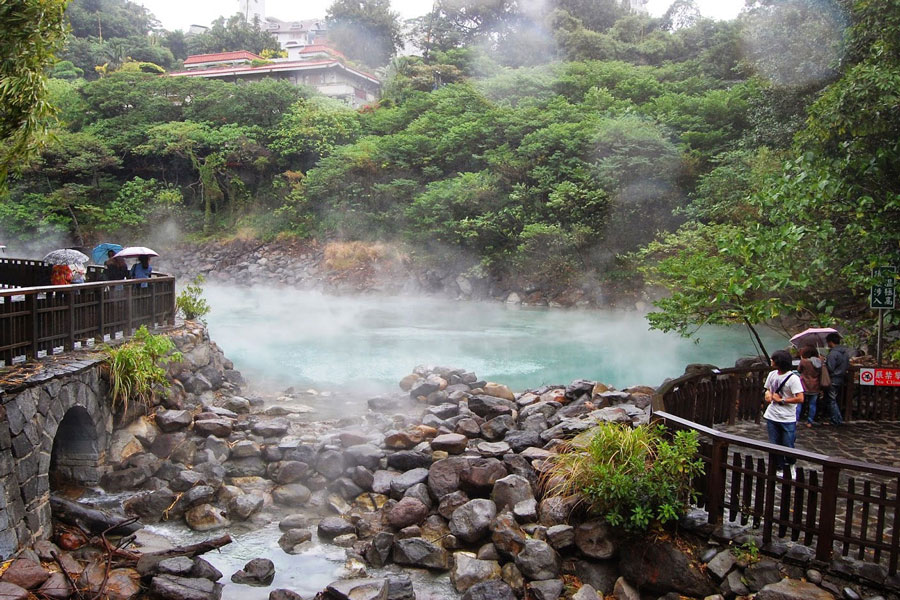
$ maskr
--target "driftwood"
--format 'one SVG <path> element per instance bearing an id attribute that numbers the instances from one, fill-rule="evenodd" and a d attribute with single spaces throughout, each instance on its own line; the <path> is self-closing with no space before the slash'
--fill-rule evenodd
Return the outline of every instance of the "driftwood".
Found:
<path id="1" fill-rule="evenodd" d="M 56 496 L 51 496 L 50 500 L 53 517 L 65 523 L 77 526 L 95 535 L 105 533 L 113 535 L 128 535 L 142 528 L 141 524 L 121 516 L 112 515 L 104 511 L 87 507 L 75 502 Z"/>
<path id="2" fill-rule="evenodd" d="M 189 545 L 172 548 L 167 550 L 143 554 L 138 560 L 136 567 L 141 576 L 145 576 L 153 572 L 159 562 L 165 559 L 182 556 L 188 557 L 192 558 L 231 543 L 232 539 L 228 533 L 220 537 Z"/>

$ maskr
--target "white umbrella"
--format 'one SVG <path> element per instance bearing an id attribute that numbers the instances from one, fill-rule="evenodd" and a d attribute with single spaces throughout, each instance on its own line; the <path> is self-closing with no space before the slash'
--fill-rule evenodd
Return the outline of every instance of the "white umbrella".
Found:
<path id="1" fill-rule="evenodd" d="M 160 255 L 154 251 L 146 247 L 126 247 L 117 253 L 114 257 L 128 258 L 132 257 L 147 256 L 156 257 Z"/>
<path id="2" fill-rule="evenodd" d="M 826 328 L 809 328 L 797 334 L 790 339 L 791 343 L 797 348 L 801 348 L 806 345 L 812 345 L 818 348 L 823 348 L 827 346 L 825 338 L 829 333 L 839 333 L 833 328 L 828 327 Z"/>
<path id="3" fill-rule="evenodd" d="M 59 249 L 49 253 L 43 258 L 43 262 L 53 265 L 63 265 L 82 264 L 86 263 L 90 260 L 88 256 L 76 250 L 70 249 Z"/>

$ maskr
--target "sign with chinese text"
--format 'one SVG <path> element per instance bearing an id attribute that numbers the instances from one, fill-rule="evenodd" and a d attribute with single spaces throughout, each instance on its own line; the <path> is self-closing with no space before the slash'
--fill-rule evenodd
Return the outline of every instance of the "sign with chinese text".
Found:
<path id="1" fill-rule="evenodd" d="M 877 386 L 900 386 L 900 369 L 894 368 L 860 368 L 859 381 L 860 385 Z"/>
<path id="2" fill-rule="evenodd" d="M 896 274 L 897 268 L 894 266 L 883 266 L 874 268 L 872 273 L 873 279 L 873 284 L 871 288 L 870 303 L 870 307 L 874 309 L 895 309 L 895 292 Z"/>

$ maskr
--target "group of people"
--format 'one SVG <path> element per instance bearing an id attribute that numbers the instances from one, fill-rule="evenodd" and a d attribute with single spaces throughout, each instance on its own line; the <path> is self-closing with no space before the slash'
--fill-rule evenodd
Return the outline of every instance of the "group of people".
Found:
<path id="1" fill-rule="evenodd" d="M 125 259 L 121 257 L 116 257 L 113 249 L 107 252 L 108 260 L 103 264 L 106 268 L 104 280 L 112 281 L 126 279 L 143 279 L 150 278 L 152 271 L 152 267 L 149 262 L 150 257 L 146 255 L 139 256 L 138 261 L 129 269 Z M 65 285 L 85 283 L 86 269 L 83 264 L 77 264 L 70 265 L 54 265 L 51 271 L 51 285 Z M 144 282 L 141 287 L 147 287 Z"/>
<path id="2" fill-rule="evenodd" d="M 824 398 L 829 422 L 837 427 L 844 424 L 838 403 L 850 365 L 851 350 L 841 344 L 841 335 L 831 332 L 825 339 L 829 349 L 828 355 L 823 362 L 815 346 L 805 346 L 800 349 L 800 362 L 797 371 L 793 370 L 793 358 L 787 350 L 775 351 L 771 357 L 772 371 L 768 374 L 765 384 L 764 400 L 767 405 L 764 413 L 770 442 L 790 448 L 794 447 L 797 424 L 801 417 L 803 405 L 808 407 L 806 427 L 813 426 L 820 398 Z M 776 469 L 783 471 L 788 468 L 794 476 L 793 458 L 775 455 Z"/>

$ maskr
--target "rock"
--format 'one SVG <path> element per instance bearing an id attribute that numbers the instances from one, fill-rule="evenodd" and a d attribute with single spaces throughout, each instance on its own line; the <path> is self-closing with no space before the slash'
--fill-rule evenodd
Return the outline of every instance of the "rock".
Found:
<path id="1" fill-rule="evenodd" d="M 468 443 L 468 438 L 464 435 L 456 433 L 450 433 L 437 436 L 431 442 L 432 449 L 438 451 L 445 451 L 449 454 L 460 454 L 466 450 Z"/>
<path id="2" fill-rule="evenodd" d="M 743 583 L 740 570 L 736 569 L 730 572 L 720 587 L 721 590 L 726 597 L 739 596 L 746 596 L 750 594 L 749 588 Z"/>
<path id="3" fill-rule="evenodd" d="M 292 529 L 287 531 L 279 538 L 278 543 L 281 548 L 288 554 L 295 554 L 295 548 L 311 540 L 312 536 L 311 531 L 304 529 Z"/>
<path id="4" fill-rule="evenodd" d="M 129 600 L 138 596 L 141 590 L 140 585 L 140 576 L 136 570 L 127 568 L 117 568 L 110 571 L 106 584 L 105 593 L 106 600 Z M 99 589 L 91 591 L 99 591 Z"/>
<path id="5" fill-rule="evenodd" d="M 524 547 L 527 536 L 525 532 L 517 523 L 514 517 L 509 512 L 505 512 L 498 515 L 491 524 L 492 538 L 493 543 L 500 555 L 509 560 L 514 560 Z"/>
<path id="6" fill-rule="evenodd" d="M 507 476 L 508 472 L 503 463 L 495 458 L 477 458 L 469 461 L 466 469 L 461 473 L 459 478 L 460 484 L 463 489 L 470 490 L 479 493 L 492 489 L 494 484 L 500 479 Z"/>
<path id="7" fill-rule="evenodd" d="M 585 584 L 572 596 L 572 600 L 602 600 L 601 596 L 598 593 L 590 584 Z"/>
<path id="8" fill-rule="evenodd" d="M 446 550 L 422 538 L 415 537 L 394 541 L 392 557 L 397 564 L 439 570 L 445 570 L 449 568 L 450 557 Z"/>
<path id="9" fill-rule="evenodd" d="M 615 554 L 617 547 L 612 528 L 606 522 L 599 519 L 596 519 L 579 524 L 575 529 L 575 546 L 586 556 L 596 559 L 609 559 Z"/>
<path id="10" fill-rule="evenodd" d="M 389 467 L 404 472 L 419 468 L 423 468 L 428 469 L 432 463 L 432 459 L 430 455 L 423 452 L 408 450 L 402 450 L 389 455 L 387 463 Z"/>
<path id="11" fill-rule="evenodd" d="M 526 539 L 524 549 L 515 557 L 515 564 L 526 578 L 532 580 L 554 579 L 560 575 L 560 558 L 554 549 L 544 541 L 532 539 Z"/>
<path id="12" fill-rule="evenodd" d="M 317 528 L 317 533 L 319 537 L 327 540 L 331 540 L 338 536 L 352 533 L 356 534 L 356 527 L 348 521 L 340 517 L 327 517 L 320 521 Z"/>
<path id="13" fill-rule="evenodd" d="M 512 415 L 516 409 L 515 402 L 488 395 L 476 395 L 469 398 L 468 403 L 468 407 L 471 412 L 486 420 L 492 419 L 501 415 Z"/>
<path id="14" fill-rule="evenodd" d="M 707 563 L 707 571 L 719 582 L 723 581 L 734 566 L 736 561 L 734 554 L 730 550 L 726 549 L 716 554 L 713 559 Z"/>
<path id="15" fill-rule="evenodd" d="M 573 526 L 561 524 L 549 527 L 546 532 L 547 540 L 555 550 L 561 550 L 570 546 L 575 543 L 575 530 Z"/>
<path id="16" fill-rule="evenodd" d="M 501 571 L 499 563 L 493 560 L 480 560 L 465 552 L 458 552 L 453 555 L 453 566 L 450 573 L 451 581 L 458 592 L 464 592 L 477 583 L 493 579 L 500 579 Z"/>
<path id="17" fill-rule="evenodd" d="M 188 507 L 204 504 L 211 502 L 215 496 L 215 490 L 210 486 L 202 485 L 198 485 L 186 491 L 181 500 L 184 505 Z"/>
<path id="18" fill-rule="evenodd" d="M 428 507 L 419 500 L 414 498 L 404 497 L 387 512 L 387 519 L 390 525 L 398 530 L 408 526 L 418 524 L 424 520 L 428 513 Z"/>
<path id="19" fill-rule="evenodd" d="M 50 572 L 42 567 L 40 563 L 26 558 L 18 558 L 12 562 L 0 578 L 1 581 L 19 586 L 26 589 L 32 589 L 37 587 L 44 583 L 50 576 Z"/>
<path id="20" fill-rule="evenodd" d="M 201 557 L 195 557 L 193 561 L 194 565 L 190 573 L 191 577 L 207 579 L 211 581 L 217 581 L 222 578 L 223 574 L 219 570 L 214 567 L 207 561 Z"/>
<path id="21" fill-rule="evenodd" d="M 326 592 L 330 598 L 337 600 L 388 600 L 388 582 L 386 578 L 376 579 L 360 578 L 337 581 L 330 584 L 326 587 Z"/>
<path id="22" fill-rule="evenodd" d="M 233 445 L 231 449 L 231 458 L 247 458 L 260 456 L 261 452 L 260 446 L 256 443 L 250 440 L 240 440 Z"/>
<path id="23" fill-rule="evenodd" d="M 230 526 L 230 521 L 226 518 L 221 510 L 209 504 L 203 504 L 190 508 L 185 513 L 185 520 L 190 527 L 197 531 L 208 531 L 225 527 Z"/>
<path id="24" fill-rule="evenodd" d="M 342 475 L 345 466 L 344 461 L 344 454 L 336 450 L 324 450 L 318 454 L 315 464 L 315 469 L 327 479 L 332 481 L 338 478 Z"/>
<path id="25" fill-rule="evenodd" d="M 50 577 L 36 590 L 36 594 L 40 597 L 47 598 L 51 600 L 66 600 L 74 591 L 67 579 L 62 573 L 58 572 L 50 573 Z M 6 584 L 0 583 L 0 597 L 6 600 L 7 596 L 3 595 L 4 591 L 2 586 Z"/>
<path id="26" fill-rule="evenodd" d="M 450 531 L 458 538 L 468 543 L 474 543 L 486 536 L 490 529 L 491 524 L 497 513 L 496 505 L 492 501 L 484 499 L 476 499 L 468 502 L 453 512 L 449 524 Z"/>
<path id="27" fill-rule="evenodd" d="M 370 470 L 374 470 L 378 468 L 384 453 L 381 449 L 372 444 L 365 443 L 351 446 L 345 449 L 344 452 L 348 466 L 362 466 Z"/>
<path id="28" fill-rule="evenodd" d="M 4 581 L 0 581 L 0 597 L 4 600 L 28 600 L 30 596 L 28 591 L 17 585 Z"/>
<path id="29" fill-rule="evenodd" d="M 461 600 L 516 600 L 516 597 L 509 585 L 502 581 L 494 580 L 490 580 L 476 584 L 469 588 L 463 596 Z"/>
<path id="30" fill-rule="evenodd" d="M 470 460 L 462 457 L 452 457 L 434 462 L 429 469 L 428 486 L 431 493 L 434 497 L 440 499 L 449 494 L 460 489 L 460 476 L 468 467 Z"/>
<path id="31" fill-rule="evenodd" d="M 535 600 L 557 600 L 562 594 L 564 585 L 562 579 L 549 579 L 551 580 L 533 581 L 527 587 L 529 593 L 529 597 Z"/>
<path id="32" fill-rule="evenodd" d="M 505 477 L 497 480 L 494 485 L 491 497 L 496 505 L 497 511 L 502 511 L 507 508 L 512 509 L 520 502 L 534 499 L 533 491 L 530 482 L 525 478 L 518 475 L 509 475 Z"/>
<path id="33" fill-rule="evenodd" d="M 634 583 L 639 590 L 661 595 L 670 592 L 676 592 L 686 596 L 704 597 L 717 592 L 710 582 L 697 568 L 687 556 L 670 543 L 649 541 L 645 543 L 631 543 L 620 547 L 621 557 L 619 564 L 620 573 L 629 581 Z"/>
<path id="34" fill-rule="evenodd" d="M 641 600 L 641 597 L 637 590 L 622 577 L 619 577 L 615 583 L 613 593 L 616 600 Z"/>
<path id="35" fill-rule="evenodd" d="M 222 585 L 202 578 L 187 578 L 170 575 L 159 575 L 152 578 L 150 590 L 154 597 L 163 600 L 217 600 L 221 599 Z"/>
<path id="36" fill-rule="evenodd" d="M 416 597 L 410 575 L 403 573 L 398 574 L 390 573 L 387 574 L 388 586 L 388 600 L 416 600 Z"/>
<path id="37" fill-rule="evenodd" d="M 297 482 L 306 476 L 309 471 L 309 466 L 304 461 L 281 461 L 276 468 L 273 479 L 280 484 L 288 484 Z"/>
<path id="38" fill-rule="evenodd" d="M 282 588 L 271 591 L 268 597 L 268 600 L 303 600 L 301 595 L 293 591 L 286 589 Z"/>
<path id="39" fill-rule="evenodd" d="M 275 502 L 281 505 L 288 506 L 298 506 L 306 504 L 309 500 L 311 496 L 311 491 L 305 485 L 298 483 L 292 483 L 276 487 L 272 492 L 272 495 Z"/>
<path id="40" fill-rule="evenodd" d="M 743 581 L 751 591 L 758 591 L 768 585 L 782 580 L 782 576 L 779 570 L 779 565 L 774 561 L 765 559 L 757 562 L 749 566 L 744 570 L 743 577 Z"/>
<path id="41" fill-rule="evenodd" d="M 577 499 L 573 498 L 565 498 L 558 496 L 552 496 L 542 499 L 539 503 L 538 508 L 538 512 L 541 524 L 548 526 L 567 523 L 569 515 L 577 504 Z"/>
<path id="42" fill-rule="evenodd" d="M 191 412 L 186 410 L 164 410 L 156 413 L 155 422 L 161 431 L 165 433 L 170 433 L 184 429 L 191 425 L 193 421 L 193 416 Z"/>
<path id="43" fill-rule="evenodd" d="M 371 542 L 366 549 L 364 555 L 369 564 L 376 568 L 380 568 L 386 565 L 389 561 L 395 537 L 393 534 L 386 532 L 380 532 L 374 536 Z"/>
<path id="44" fill-rule="evenodd" d="M 290 428 L 290 423 L 287 419 L 281 418 L 276 418 L 272 419 L 267 419 L 258 421 L 251 426 L 251 431 L 256 434 L 264 438 L 281 438 Z"/>
<path id="45" fill-rule="evenodd" d="M 490 396 L 498 397 L 510 401 L 515 401 L 515 396 L 511 390 L 507 386 L 495 383 L 489 382 L 483 386 L 484 393 Z"/>
<path id="46" fill-rule="evenodd" d="M 538 515 L 537 506 L 537 502 L 534 498 L 517 503 L 513 508 L 513 514 L 518 522 L 524 523 L 537 521 Z"/>
<path id="47" fill-rule="evenodd" d="M 834 596 L 827 591 L 811 583 L 793 579 L 783 579 L 776 583 L 771 583 L 763 587 L 756 595 L 756 600 L 834 600 Z"/>
<path id="48" fill-rule="evenodd" d="M 264 501 L 263 497 L 255 494 L 243 494 L 232 499 L 228 503 L 228 515 L 239 520 L 245 520 L 257 512 L 263 507 Z"/>
<path id="49" fill-rule="evenodd" d="M 231 577 L 231 581 L 235 583 L 262 587 L 270 585 L 274 579 L 275 573 L 275 567 L 271 560 L 263 558 L 255 558 L 245 564 L 244 568 L 234 573 Z"/>
<path id="50" fill-rule="evenodd" d="M 232 433 L 232 420 L 225 418 L 210 418 L 194 421 L 194 433 L 205 437 L 211 435 L 222 438 L 226 438 Z"/>
<path id="51" fill-rule="evenodd" d="M 164 559 L 158 562 L 156 569 L 158 574 L 164 574 L 182 576 L 186 577 L 189 576 L 194 566 L 194 562 L 191 558 L 184 556 L 176 557 Z"/>
<path id="52" fill-rule="evenodd" d="M 417 468 L 405 472 L 402 474 L 393 478 L 390 483 L 390 492 L 392 497 L 396 499 L 403 497 L 404 493 L 413 486 L 427 481 L 429 476 L 429 470 L 424 468 Z"/>

